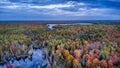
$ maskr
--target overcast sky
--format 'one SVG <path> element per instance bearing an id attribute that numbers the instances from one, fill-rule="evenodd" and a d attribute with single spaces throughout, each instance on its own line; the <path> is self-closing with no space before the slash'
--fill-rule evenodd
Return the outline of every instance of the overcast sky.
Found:
<path id="1" fill-rule="evenodd" d="M 0 0 L 0 20 L 6 20 L 4 21 L 9 20 L 120 20 L 120 0 Z"/>

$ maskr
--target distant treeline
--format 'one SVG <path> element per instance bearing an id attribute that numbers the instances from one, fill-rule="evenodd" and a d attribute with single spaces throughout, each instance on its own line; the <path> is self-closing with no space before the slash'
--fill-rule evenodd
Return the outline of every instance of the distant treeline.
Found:
<path id="1" fill-rule="evenodd" d="M 0 23 L 35 23 L 48 24 L 66 24 L 71 23 L 69 24 L 78 23 L 86 23 L 99 24 L 120 24 L 120 20 L 68 20 L 70 21 L 66 20 L 56 20 L 58 21 L 55 20 L 51 21 L 48 20 L 44 21 L 0 21 Z"/>

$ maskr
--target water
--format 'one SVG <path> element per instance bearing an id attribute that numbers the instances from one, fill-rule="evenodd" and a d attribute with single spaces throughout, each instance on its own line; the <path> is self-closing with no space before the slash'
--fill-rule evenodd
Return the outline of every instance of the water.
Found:
<path id="1" fill-rule="evenodd" d="M 32 55 L 32 60 L 29 59 L 28 58 L 24 60 L 22 59 L 18 61 L 17 60 L 14 60 L 14 62 L 11 61 L 9 63 L 16 67 L 16 66 L 22 66 L 23 68 L 42 68 L 42 65 L 44 63 L 46 64 L 48 63 L 48 61 L 44 62 L 44 60 L 42 59 L 42 50 L 41 49 L 37 49 L 36 50 L 34 49 L 32 51 L 33 52 L 33 55 Z M 48 25 L 48 28 L 53 29 L 54 26 L 56 26 L 56 25 L 76 25 L 76 24 L 80 24 L 80 25 L 92 25 L 92 23 L 75 23 L 75 24 L 47 24 Z M 3 66 L 0 65 L 0 68 L 6 68 L 6 64 L 4 64 Z M 47 52 L 47 50 L 44 49 Z M 50 66 L 50 65 L 49 65 Z M 49 68 L 50 68 L 50 67 Z"/>
<path id="2" fill-rule="evenodd" d="M 58 24 L 47 24 L 47 25 L 49 29 L 54 29 L 52 28 Z"/>
<path id="3" fill-rule="evenodd" d="M 22 66 L 24 68 L 42 68 L 43 59 L 42 58 L 42 50 L 38 49 L 37 50 L 33 50 L 32 61 L 31 60 L 27 58 L 26 60 L 25 58 L 25 62 L 23 59 L 19 60 L 20 61 L 14 60 L 13 64 L 10 60 L 10 64 L 14 65 L 15 66 Z M 0 68 L 6 68 L 6 67 L 5 63 L 2 67 L 1 65 Z"/>
<path id="4" fill-rule="evenodd" d="M 71 24 L 47 24 L 47 25 L 49 29 L 53 29 L 54 26 L 59 25 L 78 25 L 76 24 L 81 25 L 92 25 L 92 23 L 75 23 Z"/>

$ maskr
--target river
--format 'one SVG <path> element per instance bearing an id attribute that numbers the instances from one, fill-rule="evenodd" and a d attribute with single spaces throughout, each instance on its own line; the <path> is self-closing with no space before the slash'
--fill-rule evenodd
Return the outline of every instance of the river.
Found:
<path id="1" fill-rule="evenodd" d="M 53 29 L 54 26 L 59 25 L 93 25 L 93 23 L 73 23 L 71 24 L 47 24 L 47 25 L 49 29 Z"/>

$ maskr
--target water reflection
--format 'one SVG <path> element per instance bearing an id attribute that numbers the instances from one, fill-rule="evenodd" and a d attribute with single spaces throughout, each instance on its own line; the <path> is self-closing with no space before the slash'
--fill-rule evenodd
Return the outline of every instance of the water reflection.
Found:
<path id="1" fill-rule="evenodd" d="M 20 59 L 19 61 L 15 60 L 12 62 L 11 60 L 9 63 L 16 67 L 19 66 L 20 67 L 21 66 L 23 68 L 42 68 L 43 59 L 42 58 L 42 50 L 40 49 L 35 49 L 37 50 L 33 49 L 33 51 L 32 60 L 28 58 L 24 60 L 25 59 Z M 1 65 L 0 68 L 7 68 L 5 63 L 2 67 Z"/>
<path id="2" fill-rule="evenodd" d="M 49 29 L 53 29 L 53 26 L 56 26 L 58 24 L 47 24 L 47 25 Z"/>
<path id="3" fill-rule="evenodd" d="M 71 24 L 47 24 L 47 25 L 49 29 L 53 29 L 54 26 L 59 25 L 94 25 L 91 23 L 73 23 Z"/>

